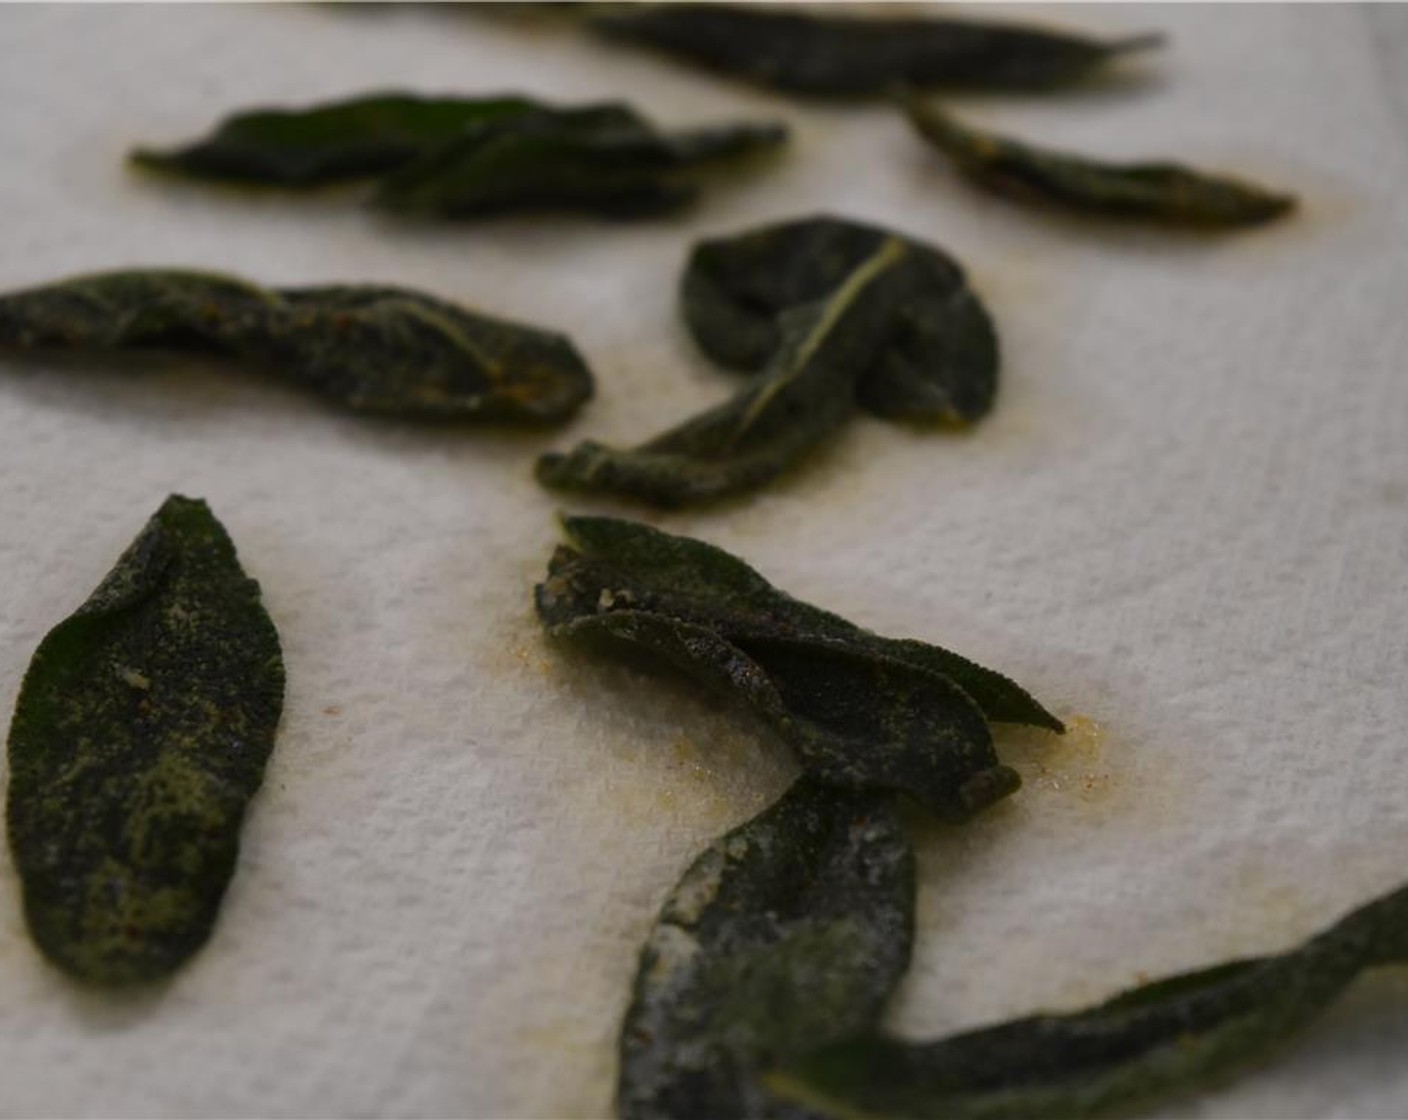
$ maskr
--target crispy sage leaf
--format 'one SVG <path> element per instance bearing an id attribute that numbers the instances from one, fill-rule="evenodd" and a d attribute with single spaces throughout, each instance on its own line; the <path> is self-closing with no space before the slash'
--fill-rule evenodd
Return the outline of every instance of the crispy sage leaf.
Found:
<path id="1" fill-rule="evenodd" d="M 384 174 L 443 144 L 480 121 L 543 109 L 539 103 L 512 94 L 474 98 L 426 97 L 400 92 L 380 92 L 300 109 L 258 109 L 233 115 L 222 121 L 208 137 L 169 151 L 138 149 L 130 159 L 140 166 L 202 179 L 294 187 L 308 187 Z"/>
<path id="2" fill-rule="evenodd" d="M 1374 966 L 1408 962 L 1408 888 L 1403 888 L 1356 910 L 1297 949 L 1275 956 L 1234 962 L 1160 980 L 1132 990 L 1090 1010 L 1066 1015 L 1040 1015 L 922 1045 L 871 1035 L 824 1048 L 767 1079 L 773 1091 L 808 1104 L 827 1116 L 942 1118 L 946 1120 L 1018 1120 L 1103 1116 L 1207 1085 L 1276 1048 L 1331 1003 L 1360 972 Z"/>
<path id="3" fill-rule="evenodd" d="M 684 318 L 700 347 L 721 365 L 748 371 L 764 368 L 782 346 L 785 313 L 828 296 L 893 233 L 882 228 L 827 216 L 815 216 L 699 243 L 691 254 L 680 289 Z M 907 249 L 926 271 L 927 281 L 898 309 L 880 357 L 861 372 L 856 389 L 857 402 L 876 415 L 916 420 L 977 421 L 991 408 L 997 387 L 998 344 L 992 323 L 957 262 L 936 247 L 907 240 Z"/>
<path id="4" fill-rule="evenodd" d="M 13 857 L 23 885 L 26 920 L 35 942 L 52 962 L 79 979 L 107 986 L 155 980 L 177 968 L 206 942 L 236 862 L 240 827 L 248 803 L 260 785 L 282 707 L 284 672 L 276 630 L 260 603 L 259 587 L 242 572 L 231 541 L 203 501 L 169 497 L 86 603 L 45 636 L 24 679 L 9 737 L 8 831 Z"/>
<path id="5" fill-rule="evenodd" d="M 804 96 L 858 96 L 880 94 L 900 83 L 922 88 L 945 86 L 992 89 L 1024 89 L 1049 87 L 1077 80 L 1116 56 L 1159 44 L 1160 36 L 1145 35 L 1107 42 L 1017 25 L 946 19 L 872 19 L 793 11 L 751 5 L 670 3 L 621 5 L 595 16 L 592 23 L 602 33 L 760 84 Z"/>
<path id="6" fill-rule="evenodd" d="M 802 778 L 770 809 L 716 841 L 689 868 L 666 902 L 642 952 L 633 998 L 622 1027 L 617 1105 L 622 1120 L 669 1120 L 796 1115 L 770 1101 L 753 1076 L 760 1069 L 873 1027 L 909 962 L 913 935 L 915 882 L 913 856 L 888 797 L 835 790 Z"/>
<path id="7" fill-rule="evenodd" d="M 538 460 L 538 480 L 553 488 L 619 493 L 667 507 L 700 502 L 759 487 L 797 463 L 847 422 L 858 400 L 883 415 L 974 420 L 989 409 L 996 388 L 997 344 L 988 315 L 966 286 L 961 269 L 936 250 L 887 231 L 826 217 L 774 226 L 725 242 L 705 242 L 691 259 L 683 289 L 686 316 L 705 349 L 735 365 L 764 365 L 763 371 L 727 401 L 631 450 L 618 450 L 587 440 L 567 454 L 549 454 Z"/>
<path id="8" fill-rule="evenodd" d="M 235 278 L 178 270 L 137 270 L 94 274 L 0 296 L 0 347 L 101 351 L 141 347 L 225 355 L 277 373 L 354 411 L 421 420 L 489 419 L 518 422 L 555 422 L 569 416 L 593 393 L 592 375 L 566 336 L 479 314 L 407 289 L 351 285 L 267 290 Z"/>
<path id="9" fill-rule="evenodd" d="M 811 774 L 841 786 L 902 790 L 945 819 L 962 820 L 1016 789 L 1017 776 L 997 761 L 987 722 L 1019 722 L 1061 731 L 1063 725 L 1016 684 L 955 654 L 917 641 L 882 638 L 780 592 L 736 557 L 703 542 L 670 535 L 639 523 L 606 518 L 568 517 L 563 522 L 571 546 L 559 548 L 535 594 L 539 616 L 552 636 L 635 648 L 752 708 L 790 745 Z"/>
<path id="10" fill-rule="evenodd" d="M 786 140 L 786 127 L 776 123 L 715 126 L 673 133 L 662 132 L 626 105 L 609 104 L 496 116 L 464 129 L 456 138 L 425 152 L 381 181 L 373 203 L 387 209 L 454 217 L 517 209 L 575 209 L 619 216 L 647 214 L 675 208 L 695 197 L 700 172 L 713 164 L 774 149 Z"/>
<path id="11" fill-rule="evenodd" d="M 1294 197 L 1239 180 L 1207 174 L 1172 163 L 1115 164 L 1068 155 L 995 134 L 972 130 L 931 104 L 911 96 L 904 99 L 905 112 L 917 130 L 952 161 L 963 176 L 1001 193 L 1046 201 L 1088 212 L 1188 226 L 1239 226 L 1261 224 L 1288 213 L 1296 205 Z"/>

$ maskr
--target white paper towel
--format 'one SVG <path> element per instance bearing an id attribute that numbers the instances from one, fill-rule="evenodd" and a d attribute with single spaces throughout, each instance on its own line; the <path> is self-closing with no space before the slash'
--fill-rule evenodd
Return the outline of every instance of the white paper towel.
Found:
<path id="1" fill-rule="evenodd" d="M 933 435 L 862 419 L 797 475 L 737 506 L 655 519 L 737 551 L 785 589 L 885 633 L 937 641 L 1010 674 L 1078 726 L 1069 743 L 1006 734 L 998 745 L 1027 775 L 1024 792 L 963 831 L 922 828 L 919 951 L 892 1025 L 919 1037 L 1095 999 L 1143 977 L 1288 945 L 1408 876 L 1405 771 L 1408 520 L 1408 160 L 1391 80 L 1405 51 L 1404 20 L 1347 7 L 1211 6 L 1014 11 L 1110 34 L 1161 28 L 1171 35 L 1146 84 L 960 102 L 974 121 L 1095 154 L 1174 157 L 1301 192 L 1304 212 L 1264 231 L 1201 239 L 1039 213 L 975 192 L 884 107 L 808 108 L 557 28 L 453 12 L 260 5 L 0 8 L 2 288 L 128 264 L 191 265 L 282 283 L 395 282 L 571 332 L 599 376 L 600 396 L 569 429 L 551 436 L 417 429 L 342 416 L 297 393 L 216 365 L 12 362 L 0 368 L 0 702 L 8 707 L 39 637 L 83 599 L 169 491 L 206 497 L 230 530 L 282 633 L 290 682 L 283 729 L 214 938 L 165 990 L 127 1001 L 84 995 L 44 965 L 25 937 L 13 867 L 0 861 L 0 1111 L 9 1116 L 602 1116 L 610 1107 L 614 1036 L 639 947 L 662 896 L 702 844 L 769 803 L 794 772 L 781 747 L 689 690 L 547 648 L 528 597 L 553 545 L 555 499 L 531 481 L 533 456 L 586 435 L 629 442 L 652 434 L 735 387 L 695 352 L 676 318 L 674 283 L 692 240 L 822 210 L 890 224 L 948 247 L 965 262 L 1001 328 L 1005 377 L 997 411 L 968 436 Z M 774 169 L 722 185 L 686 216 L 632 225 L 545 218 L 413 227 L 360 211 L 351 196 L 287 198 L 154 181 L 123 168 L 130 145 L 186 140 L 237 106 L 297 104 L 383 87 L 637 100 L 664 123 L 775 115 L 795 125 L 795 150 Z M 1177 1103 L 1170 1116 L 1403 1116 L 1408 1106 L 1408 982 L 1385 971 L 1365 982 L 1279 1060 L 1222 1092 Z"/>

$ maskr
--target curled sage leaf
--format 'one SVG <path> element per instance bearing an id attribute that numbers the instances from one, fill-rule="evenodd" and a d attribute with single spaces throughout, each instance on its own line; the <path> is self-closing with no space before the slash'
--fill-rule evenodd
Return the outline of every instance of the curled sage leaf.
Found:
<path id="1" fill-rule="evenodd" d="M 474 98 L 428 97 L 388 90 L 299 109 L 266 108 L 237 113 L 220 122 L 209 136 L 171 150 L 137 149 L 129 158 L 138 166 L 199 179 L 289 187 L 310 187 L 383 175 L 460 135 L 467 128 L 485 120 L 542 110 L 547 107 L 526 98 L 509 94 Z"/>
<path id="2" fill-rule="evenodd" d="M 425 97 L 399 92 L 379 92 L 298 110 L 263 109 L 237 114 L 220 123 L 210 136 L 170 151 L 136 150 L 131 158 L 137 166 L 196 178 L 297 188 L 365 178 L 378 180 L 371 202 L 382 209 L 443 217 L 460 217 L 523 209 L 575 210 L 614 216 L 646 215 L 676 208 L 691 200 L 710 171 L 777 149 L 787 138 L 786 126 L 773 122 L 741 122 L 663 131 L 625 103 L 560 107 L 509 94 L 472 98 Z"/>
<path id="3" fill-rule="evenodd" d="M 705 350 L 734 366 L 763 367 L 733 398 L 632 449 L 620 450 L 587 440 L 568 453 L 543 455 L 536 468 L 539 481 L 553 488 L 618 493 L 666 507 L 710 500 L 763 486 L 806 457 L 848 421 L 858 402 L 882 415 L 970 422 L 991 407 L 997 380 L 997 341 L 988 314 L 966 285 L 963 271 L 942 252 L 889 231 L 823 216 L 769 227 L 738 238 L 701 244 L 691 258 L 682 289 L 686 318 Z"/>
<path id="4" fill-rule="evenodd" d="M 952 1120 L 1028 1120 L 1100 1116 L 1119 1113 L 1210 1084 L 1272 1051 L 1323 1010 L 1366 968 L 1408 962 L 1408 888 L 1402 888 L 1354 911 L 1298 948 L 1275 956 L 1233 962 L 1160 980 L 1131 990 L 1095 1008 L 1072 1014 L 1039 1015 L 921 1045 L 871 1034 L 823 1048 L 765 1078 L 769 1090 L 825 1116 L 851 1118 L 900 1117 Z"/>
<path id="5" fill-rule="evenodd" d="M 152 269 L 98 273 L 0 296 L 0 348 L 21 350 L 54 348 L 99 352 L 137 347 L 227 356 L 277 374 L 354 411 L 423 421 L 490 420 L 543 423 L 564 420 L 593 394 L 592 375 L 569 339 L 556 333 L 487 316 L 411 290 L 376 286 L 330 286 L 280 289 L 262 288 L 235 278 L 188 271 Z"/>
<path id="6" fill-rule="evenodd" d="M 1018 722 L 1060 731 L 1063 725 L 1015 683 L 958 655 L 918 641 L 883 638 L 778 591 L 742 561 L 706 543 L 661 532 L 643 524 L 607 518 L 567 517 L 563 522 L 568 541 L 552 558 L 547 579 L 534 590 L 538 614 L 551 636 L 595 643 L 611 651 L 634 648 L 751 708 L 791 746 L 809 774 L 844 787 L 903 791 L 945 820 L 963 820 L 1018 788 L 1018 776 L 996 759 L 988 722 Z"/>
<path id="7" fill-rule="evenodd" d="M 1160 44 L 1157 34 L 1105 41 L 1018 25 L 950 19 L 853 17 L 738 4 L 665 3 L 612 5 L 592 18 L 594 29 L 611 38 L 654 49 L 695 64 L 796 95 L 853 97 L 882 94 L 899 83 L 921 88 L 1033 89 L 1060 85 L 1080 79 L 1117 56 Z"/>
<path id="8" fill-rule="evenodd" d="M 676 209 L 696 196 L 700 175 L 715 165 L 775 149 L 786 140 L 786 127 L 775 123 L 714 126 L 670 133 L 659 130 L 626 105 L 608 104 L 575 109 L 549 109 L 488 119 L 398 169 L 381 181 L 372 202 L 383 209 L 453 217 L 520 209 L 568 209 L 625 217 Z"/>
<path id="9" fill-rule="evenodd" d="M 621 1031 L 617 1108 L 621 1120 L 681 1120 L 686 1117 L 779 1117 L 796 1113 L 771 1101 L 754 1077 L 760 1070 L 873 1027 L 909 962 L 913 935 L 915 890 L 914 857 L 888 797 L 837 790 L 802 778 L 771 808 L 716 841 L 694 861 L 667 899 L 643 949 L 630 1006 Z"/>
<path id="10" fill-rule="evenodd" d="M 765 368 L 784 344 L 787 313 L 828 297 L 894 233 L 883 228 L 829 216 L 813 216 L 700 242 L 691 253 L 681 284 L 681 306 L 686 323 L 704 353 L 723 366 L 751 372 Z M 854 397 L 862 407 L 883 418 L 971 424 L 991 409 L 997 388 L 998 344 L 992 320 L 968 284 L 962 267 L 939 248 L 905 238 L 906 252 L 920 263 L 926 281 L 898 305 L 880 356 L 859 373 Z"/>
<path id="11" fill-rule="evenodd" d="M 1031 198 L 1091 213 L 1184 226 L 1226 227 L 1262 224 L 1289 213 L 1295 207 L 1295 197 L 1232 178 L 1205 173 L 1169 162 L 1120 164 L 1073 156 L 964 126 L 934 105 L 911 95 L 902 100 L 910 122 L 930 143 L 951 159 L 959 172 L 976 183 L 1016 198 Z"/>
<path id="12" fill-rule="evenodd" d="M 9 736 L 8 833 L 23 890 L 25 917 L 36 944 L 54 964 L 78 979 L 102 986 L 157 980 L 177 968 L 206 942 L 236 863 L 240 828 L 248 803 L 260 786 L 282 708 L 284 672 L 277 632 L 260 602 L 259 586 L 242 571 L 230 539 L 204 502 L 175 496 L 166 501 L 86 603 L 44 637 L 23 681 Z"/>

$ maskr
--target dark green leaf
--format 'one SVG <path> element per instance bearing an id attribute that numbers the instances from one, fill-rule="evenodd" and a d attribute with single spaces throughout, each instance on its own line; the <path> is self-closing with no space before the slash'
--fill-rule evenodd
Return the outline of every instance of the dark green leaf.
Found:
<path id="1" fill-rule="evenodd" d="M 767 1080 L 773 1090 L 830 1116 L 935 1118 L 945 1120 L 1028 1120 L 1106 1115 L 1205 1086 L 1274 1049 L 1327 1006 L 1364 968 L 1408 961 L 1408 887 L 1358 909 L 1299 948 L 1277 956 L 1235 962 L 1159 981 L 1126 993 L 1090 1010 L 1068 1015 L 1040 1015 L 926 1044 L 911 1044 L 875 1035 L 826 1047 Z"/>
<path id="2" fill-rule="evenodd" d="M 0 348 L 60 348 L 93 351 L 146 347 L 230 356 L 286 377 L 356 411 L 421 420 L 489 419 L 520 422 L 552 422 L 568 417 L 593 393 L 591 374 L 566 336 L 479 314 L 406 289 L 352 285 L 268 290 L 233 278 L 171 269 L 98 273 L 0 297 Z"/>
<path id="3" fill-rule="evenodd" d="M 872 19 L 740 5 L 671 3 L 624 5 L 595 17 L 592 25 L 605 34 L 760 84 L 804 96 L 863 96 L 883 93 L 897 84 L 925 87 L 949 86 L 991 89 L 1027 89 L 1054 86 L 1082 78 L 1117 55 L 1159 44 L 1159 37 L 1147 35 L 1107 42 L 1017 25 L 946 19 Z"/>
<path id="4" fill-rule="evenodd" d="M 624 1120 L 673 1120 L 796 1115 L 767 1098 L 752 1075 L 761 1068 L 872 1027 L 908 965 L 914 931 L 914 858 L 887 798 L 833 790 L 802 778 L 770 809 L 715 842 L 698 858 L 675 887 L 643 949 L 633 997 L 621 1033 L 617 1111 Z"/>
<path id="5" fill-rule="evenodd" d="M 749 371 L 761 369 L 774 357 L 783 341 L 783 318 L 790 309 L 820 300 L 836 290 L 892 233 L 882 228 L 823 215 L 778 224 L 739 235 L 702 241 L 692 252 L 680 287 L 684 319 L 703 350 L 722 365 Z M 906 239 L 906 247 L 926 271 L 928 280 L 898 309 L 881 356 L 861 372 L 856 389 L 857 402 L 878 416 L 923 420 L 974 422 L 990 410 L 997 386 L 997 339 L 989 316 L 970 288 L 960 265 L 937 248 Z"/>
<path id="6" fill-rule="evenodd" d="M 137 165 L 196 178 L 293 187 L 308 187 L 384 174 L 449 141 L 470 126 L 484 120 L 543 109 L 538 102 L 510 95 L 469 98 L 432 98 L 397 92 L 381 92 L 296 110 L 260 109 L 229 116 L 206 138 L 170 151 L 139 149 L 130 157 Z"/>
<path id="7" fill-rule="evenodd" d="M 956 655 L 918 641 L 885 639 L 781 593 L 735 557 L 702 542 L 669 535 L 642 524 L 603 518 L 566 518 L 564 523 L 572 546 L 559 549 L 535 595 L 540 618 L 554 637 L 602 640 L 610 649 L 631 646 L 750 707 L 785 740 L 812 774 L 841 786 L 902 790 L 945 819 L 962 820 L 1016 789 L 1017 776 L 996 760 L 987 721 L 1024 722 L 1059 731 L 1063 726 L 1014 682 Z"/>
<path id="8" fill-rule="evenodd" d="M 1063 154 L 1010 138 L 967 128 L 936 107 L 909 96 L 904 101 L 908 117 L 919 132 L 953 161 L 957 169 L 971 180 L 1005 194 L 1055 203 L 1087 212 L 1190 226 L 1238 226 L 1264 223 L 1288 213 L 1295 205 L 1294 197 L 1239 180 L 1206 174 L 1172 163 L 1115 164 Z"/>
<path id="9" fill-rule="evenodd" d="M 687 318 L 705 347 L 736 364 L 766 364 L 764 369 L 731 399 L 631 450 L 618 450 L 587 440 L 567 455 L 549 454 L 538 461 L 538 478 L 546 485 L 565 489 L 612 492 L 667 506 L 701 502 L 765 485 L 806 456 L 847 422 L 858 399 L 882 414 L 973 420 L 989 409 L 996 386 L 997 342 L 985 311 L 965 285 L 962 272 L 942 254 L 894 233 L 821 217 L 770 228 L 731 241 L 704 243 L 692 259 L 683 290 Z"/>
<path id="10" fill-rule="evenodd" d="M 622 216 L 672 209 L 694 197 L 701 167 L 775 148 L 786 139 L 786 128 L 777 124 L 740 124 L 669 133 L 661 132 L 626 105 L 610 104 L 568 109 L 551 109 L 494 118 L 463 130 L 457 138 L 426 152 L 382 181 L 374 201 L 386 209 L 455 216 L 519 209 L 575 209 Z"/>
<path id="11" fill-rule="evenodd" d="M 835 614 L 797 600 L 774 587 L 745 562 L 706 542 L 665 533 L 640 522 L 602 517 L 564 517 L 565 530 L 582 570 L 590 573 L 587 597 L 567 601 L 564 616 L 544 616 L 551 624 L 597 610 L 600 589 L 624 589 L 628 596 L 617 609 L 642 609 L 722 627 L 727 635 L 790 638 L 813 636 L 845 643 L 950 678 L 979 705 L 988 721 L 1024 724 L 1062 732 L 1063 724 L 1011 680 L 944 649 L 915 640 L 884 638 L 858 627 Z M 594 594 L 590 590 L 593 581 L 600 586 Z"/>
<path id="12" fill-rule="evenodd" d="M 282 707 L 284 672 L 276 631 L 260 603 L 258 586 L 239 566 L 233 545 L 204 502 L 173 496 L 164 504 L 86 603 L 43 639 L 23 683 L 9 737 L 8 830 L 30 930 L 40 949 L 60 968 L 87 982 L 110 985 L 155 980 L 178 967 L 207 941 L 236 861 L 241 820 L 263 777 Z"/>

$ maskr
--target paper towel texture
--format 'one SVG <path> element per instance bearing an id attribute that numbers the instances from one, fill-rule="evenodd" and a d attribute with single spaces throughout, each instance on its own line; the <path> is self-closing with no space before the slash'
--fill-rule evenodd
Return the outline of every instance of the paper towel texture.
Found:
<path id="1" fill-rule="evenodd" d="M 532 458 L 585 436 L 635 443 L 736 387 L 695 352 L 677 319 L 674 285 L 692 240 L 822 210 L 892 225 L 952 250 L 998 321 L 1005 377 L 995 414 L 967 435 L 930 434 L 862 418 L 808 468 L 745 503 L 654 520 L 736 551 L 782 588 L 883 633 L 932 640 L 1010 674 L 1077 727 L 1067 742 L 1005 734 L 997 745 L 1028 778 L 1023 793 L 962 831 L 921 826 L 919 947 L 892 1025 L 920 1037 L 1098 999 L 1143 977 L 1288 945 L 1407 877 L 1408 646 L 1408 155 L 1398 96 L 1405 23 L 1346 6 L 1110 6 L 1012 11 L 1111 35 L 1153 29 L 1171 35 L 1147 82 L 1030 97 L 956 99 L 972 122 L 1093 154 L 1172 157 L 1297 191 L 1302 213 L 1256 233 L 1197 239 L 1028 210 L 972 190 L 885 107 L 811 108 L 536 22 L 432 10 L 257 5 L 0 8 L 3 288 L 96 269 L 150 264 L 221 269 L 274 285 L 341 281 L 397 283 L 572 334 L 599 377 L 599 399 L 555 435 L 419 428 L 357 419 L 234 368 L 178 362 L 0 362 L 0 702 L 8 709 L 42 633 L 79 604 L 168 492 L 207 498 L 261 584 L 285 646 L 289 689 L 281 737 L 245 830 L 243 857 L 210 946 L 167 988 L 130 1000 L 97 999 L 45 967 L 25 936 L 13 867 L 0 860 L 0 1112 L 8 1116 L 602 1116 L 610 1107 L 615 1035 L 639 945 L 667 889 L 707 840 L 768 804 L 795 772 L 780 745 L 691 691 L 547 647 L 529 604 L 555 538 L 555 498 L 532 483 Z M 237 106 L 310 102 L 388 86 L 447 93 L 518 91 L 566 100 L 629 97 L 670 126 L 747 114 L 792 123 L 794 150 L 773 168 L 722 184 L 686 215 L 636 224 L 520 218 L 459 226 L 404 224 L 360 210 L 353 196 L 288 197 L 154 180 L 122 166 L 129 146 L 187 140 Z M 1275 1064 L 1168 1112 L 1213 1117 L 1401 1116 L 1408 1108 L 1408 977 L 1375 974 Z"/>

